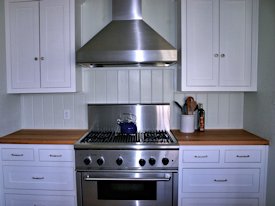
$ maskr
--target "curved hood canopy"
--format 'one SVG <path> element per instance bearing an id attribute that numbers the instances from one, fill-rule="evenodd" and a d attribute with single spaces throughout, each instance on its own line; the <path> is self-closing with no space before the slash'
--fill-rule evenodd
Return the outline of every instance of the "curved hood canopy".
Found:
<path id="1" fill-rule="evenodd" d="M 90 67 L 117 66 L 168 66 L 177 62 L 177 50 L 146 23 L 142 20 L 141 11 L 141 0 L 113 0 L 112 3 L 113 20 L 90 40 L 76 52 L 76 60 L 78 64 L 84 65 Z"/>

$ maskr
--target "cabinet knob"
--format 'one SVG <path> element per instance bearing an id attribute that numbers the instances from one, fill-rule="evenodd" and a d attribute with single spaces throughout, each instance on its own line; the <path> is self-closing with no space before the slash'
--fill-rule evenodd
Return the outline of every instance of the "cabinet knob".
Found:
<path id="1" fill-rule="evenodd" d="M 217 54 L 214 54 L 214 57 L 219 57 L 219 54 L 215 53 Z"/>
<path id="2" fill-rule="evenodd" d="M 225 56 L 225 54 L 221 54 L 221 57 L 224 58 Z"/>
<path id="3" fill-rule="evenodd" d="M 38 57 L 35 57 L 34 60 L 37 61 L 38 59 Z"/>
<path id="4" fill-rule="evenodd" d="M 40 60 L 44 60 L 44 57 L 40 57 Z"/>

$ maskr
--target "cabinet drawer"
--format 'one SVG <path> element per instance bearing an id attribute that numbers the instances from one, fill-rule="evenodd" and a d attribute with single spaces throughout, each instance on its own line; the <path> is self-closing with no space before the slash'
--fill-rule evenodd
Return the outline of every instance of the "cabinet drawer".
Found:
<path id="1" fill-rule="evenodd" d="M 33 161 L 34 159 L 34 150 L 30 148 L 31 149 L 14 148 L 3 148 L 2 151 L 2 160 L 7 161 Z"/>
<path id="2" fill-rule="evenodd" d="M 5 197 L 5 206 L 51 206 L 75 206 L 75 197 L 71 196 L 54 196 L 34 195 L 20 195 L 6 194 Z"/>
<path id="3" fill-rule="evenodd" d="M 3 166 L 4 178 L 4 188 L 25 189 L 48 190 L 65 190 L 69 191 L 74 189 L 74 169 L 71 167 L 35 167 L 27 166 L 29 167 L 21 166 Z"/>
<path id="4" fill-rule="evenodd" d="M 74 151 L 72 150 L 53 150 L 52 150 L 43 149 L 39 150 L 39 160 L 42 161 L 63 161 L 70 162 L 74 161 Z"/>
<path id="5" fill-rule="evenodd" d="M 198 197 L 200 198 L 182 198 L 181 201 L 181 206 L 258 206 L 259 204 L 259 203 L 258 199 L 249 199 L 241 198 L 243 199 L 216 198 L 204 198 Z"/>
<path id="6" fill-rule="evenodd" d="M 232 163 L 236 163 L 240 162 L 242 163 L 249 162 L 247 163 L 254 162 L 261 162 L 261 151 L 259 150 L 228 150 L 226 151 L 225 152 L 225 162 Z"/>
<path id="7" fill-rule="evenodd" d="M 219 162 L 219 158 L 220 154 L 219 150 L 184 150 L 183 153 L 183 162 L 198 163 L 217 163 Z"/>
<path id="8" fill-rule="evenodd" d="M 240 193 L 243 192 L 247 193 L 254 192 L 259 192 L 259 183 L 260 175 L 259 177 L 260 169 L 182 169 L 182 192 L 214 192 L 219 193 L 226 192 L 236 192 Z"/>

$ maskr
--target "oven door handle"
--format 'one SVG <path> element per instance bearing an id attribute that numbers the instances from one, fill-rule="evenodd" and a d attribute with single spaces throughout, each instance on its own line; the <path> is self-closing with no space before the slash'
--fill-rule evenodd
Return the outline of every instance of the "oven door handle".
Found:
<path id="1" fill-rule="evenodd" d="M 138 178 L 116 177 L 91 177 L 88 175 L 83 179 L 86 181 L 170 181 L 171 179 L 171 175 L 166 173 L 164 177 L 159 177 Z"/>

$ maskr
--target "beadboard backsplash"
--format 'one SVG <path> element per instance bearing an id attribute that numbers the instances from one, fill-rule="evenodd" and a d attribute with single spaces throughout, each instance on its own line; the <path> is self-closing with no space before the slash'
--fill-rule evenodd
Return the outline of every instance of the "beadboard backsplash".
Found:
<path id="1" fill-rule="evenodd" d="M 182 104 L 185 97 L 190 95 L 194 97 L 196 101 L 202 103 L 206 112 L 206 128 L 243 128 L 243 104 L 244 94 L 235 92 L 217 93 L 184 93 L 175 91 L 175 82 L 176 68 L 162 69 L 158 68 L 126 69 L 102 69 L 83 70 L 83 92 L 79 93 L 65 94 L 29 94 L 21 95 L 22 128 L 44 128 L 48 129 L 57 128 L 87 128 L 87 103 L 110 103 L 114 104 L 123 103 L 171 103 L 171 128 L 179 128 L 180 120 L 180 112 L 173 102 L 175 100 Z M 69 113 L 64 115 L 64 111 Z"/>

